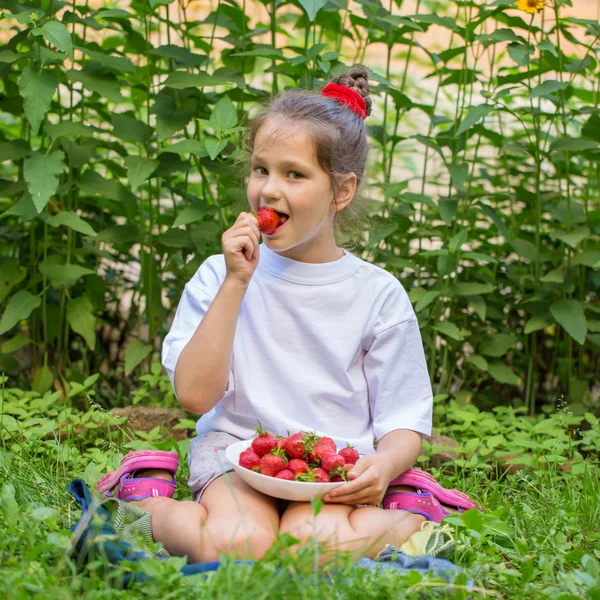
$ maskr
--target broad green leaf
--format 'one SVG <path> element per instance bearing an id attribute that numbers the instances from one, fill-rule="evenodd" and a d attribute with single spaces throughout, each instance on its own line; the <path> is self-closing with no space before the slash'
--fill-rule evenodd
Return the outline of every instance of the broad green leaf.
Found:
<path id="1" fill-rule="evenodd" d="M 32 343 L 31 339 L 25 336 L 20 332 L 15 335 L 15 336 L 8 340 L 3 343 L 1 347 L 1 352 L 5 354 L 10 354 Z"/>
<path id="2" fill-rule="evenodd" d="M 6 298 L 13 287 L 25 279 L 28 270 L 23 266 L 19 264 L 17 260 L 8 258 L 0 262 L 0 304 Z"/>
<path id="3" fill-rule="evenodd" d="M 228 140 L 220 140 L 212 136 L 205 136 L 204 141 L 205 147 L 211 160 L 215 160 L 222 150 L 227 146 Z"/>
<path id="4" fill-rule="evenodd" d="M 10 142 L 0 142 L 0 163 L 9 160 L 14 162 L 18 161 L 28 154 L 30 150 L 29 145 L 23 140 L 17 140 Z"/>
<path id="5" fill-rule="evenodd" d="M 415 306 L 415 311 L 420 312 L 428 306 L 441 294 L 441 290 L 428 290 L 420 297 Z"/>
<path id="6" fill-rule="evenodd" d="M 575 152 L 596 149 L 600 147 L 600 143 L 596 141 L 580 138 L 562 137 L 553 141 L 550 147 L 550 151 L 571 151 Z"/>
<path id="7" fill-rule="evenodd" d="M 85 235 L 96 236 L 96 233 L 92 227 L 74 212 L 68 211 L 63 211 L 54 216 L 44 215 L 46 222 L 53 227 L 66 226 Z"/>
<path id="8" fill-rule="evenodd" d="M 468 176 L 469 168 L 467 163 L 461 163 L 457 164 L 449 165 L 448 168 L 451 178 L 451 183 L 458 191 L 464 190 L 464 185 Z"/>
<path id="9" fill-rule="evenodd" d="M 12 215 L 21 217 L 23 221 L 28 221 L 37 217 L 38 213 L 29 192 L 25 191 L 17 202 L 1 214 L 0 217 L 3 217 Z"/>
<path id="10" fill-rule="evenodd" d="M 127 58 L 120 56 L 114 56 L 91 50 L 85 46 L 74 46 L 92 59 L 107 67 L 120 73 L 135 73 L 135 65 Z"/>
<path id="11" fill-rule="evenodd" d="M 41 305 L 41 298 L 32 294 L 26 290 L 21 290 L 11 297 L 5 309 L 0 322 L 0 335 L 4 334 L 21 321 L 28 318 L 34 309 Z"/>
<path id="12" fill-rule="evenodd" d="M 157 242 L 165 246 L 173 248 L 182 248 L 190 246 L 192 243 L 190 233 L 185 230 L 171 228 L 159 235 L 155 238 Z"/>
<path id="13" fill-rule="evenodd" d="M 455 324 L 448 321 L 443 321 L 431 326 L 432 329 L 441 333 L 446 336 L 458 341 L 465 339 L 463 335 L 459 329 Z"/>
<path id="14" fill-rule="evenodd" d="M 96 339 L 94 310 L 90 299 L 86 296 L 82 296 L 68 301 L 66 312 L 68 322 L 72 330 L 82 336 L 90 349 L 94 351 Z"/>
<path id="15" fill-rule="evenodd" d="M 306 12 L 310 22 L 314 22 L 317 14 L 327 3 L 327 0 L 298 0 Z"/>
<path id="16" fill-rule="evenodd" d="M 149 0 L 151 8 L 155 8 L 158 6 L 165 6 L 170 4 L 175 0 Z"/>
<path id="17" fill-rule="evenodd" d="M 558 58 L 558 53 L 556 47 L 550 40 L 547 39 L 542 41 L 538 44 L 538 49 L 550 52 L 552 54 L 557 58 Z"/>
<path id="18" fill-rule="evenodd" d="M 489 255 L 478 252 L 462 252 L 461 255 L 462 258 L 485 261 L 486 262 L 490 262 L 494 264 L 498 263 L 499 261 L 493 257 L 489 256 Z"/>
<path id="19" fill-rule="evenodd" d="M 452 252 L 456 252 L 468 239 L 468 231 L 466 228 L 461 230 L 455 235 L 451 238 L 448 244 L 448 249 Z"/>
<path id="20" fill-rule="evenodd" d="M 425 13 L 421 14 L 414 14 L 403 17 L 417 22 L 421 22 L 438 25 L 442 27 L 457 32 L 461 30 L 454 18 L 447 16 L 441 16 L 436 13 Z"/>
<path id="21" fill-rule="evenodd" d="M 185 225 L 201 220 L 207 213 L 209 209 L 194 206 L 187 207 L 178 214 L 171 228 L 177 228 L 183 225 Z"/>
<path id="22" fill-rule="evenodd" d="M 537 254 L 535 245 L 528 241 L 520 238 L 516 238 L 510 242 L 510 243 L 519 255 L 531 261 L 532 262 L 536 262 L 537 258 Z"/>
<path id="23" fill-rule="evenodd" d="M 485 284 L 473 282 L 456 282 L 451 288 L 452 292 L 457 295 L 466 296 L 485 294 L 490 293 L 496 290 L 496 285 L 492 284 Z"/>
<path id="24" fill-rule="evenodd" d="M 29 192 L 38 213 L 41 213 L 47 204 L 50 198 L 57 190 L 59 181 L 58 177 L 64 170 L 64 153 L 61 151 L 56 151 L 49 154 L 45 154 L 38 152 L 32 152 L 24 162 L 24 177 L 27 183 Z"/>
<path id="25" fill-rule="evenodd" d="M 129 224 L 127 225 L 116 225 L 101 231 L 96 236 L 95 241 L 100 241 L 112 243 L 133 243 L 142 241 L 140 232 L 136 226 Z"/>
<path id="26" fill-rule="evenodd" d="M 495 380 L 501 383 L 508 384 L 516 386 L 520 384 L 520 377 L 514 373 L 510 367 L 503 363 L 488 363 L 488 371 Z"/>
<path id="27" fill-rule="evenodd" d="M 93 137 L 95 133 L 95 129 L 78 122 L 65 121 L 55 124 L 46 123 L 44 129 L 47 135 L 53 140 L 62 137 L 73 141 L 78 137 Z"/>
<path id="28" fill-rule="evenodd" d="M 555 239 L 559 239 L 574 249 L 585 239 L 590 236 L 591 232 L 589 228 L 585 226 L 581 226 L 569 232 L 561 230 L 555 230 L 551 231 L 550 236 Z"/>
<path id="29" fill-rule="evenodd" d="M 540 277 L 540 281 L 547 283 L 564 283 L 564 274 L 562 268 L 557 268 L 550 271 L 546 274 L 544 276 Z"/>
<path id="30" fill-rule="evenodd" d="M 428 195 L 408 192 L 401 196 L 401 200 L 411 204 L 419 203 L 424 204 L 433 208 L 436 208 L 436 205 L 432 198 Z"/>
<path id="31" fill-rule="evenodd" d="M 174 60 L 177 66 L 198 67 L 207 62 L 209 58 L 205 55 L 192 52 L 186 48 L 172 44 L 168 45 L 163 45 L 150 50 L 150 54 L 159 56 L 166 59 Z"/>
<path id="32" fill-rule="evenodd" d="M 124 161 L 127 167 L 127 175 L 131 184 L 132 190 L 136 190 L 141 185 L 149 178 L 156 169 L 160 163 L 157 159 L 149 159 L 138 156 L 128 156 Z"/>
<path id="33" fill-rule="evenodd" d="M 525 325 L 524 332 L 526 335 L 545 328 L 553 324 L 554 322 L 550 315 L 546 314 L 541 315 L 535 315 L 527 321 Z"/>
<path id="34" fill-rule="evenodd" d="M 471 108 L 468 114 L 461 122 L 457 130 L 456 135 L 459 136 L 470 128 L 495 109 L 494 105 L 488 104 L 482 104 Z"/>
<path id="35" fill-rule="evenodd" d="M 531 97 L 534 98 L 551 95 L 558 91 L 566 89 L 568 87 L 568 83 L 555 80 L 546 80 L 532 89 L 531 93 Z"/>
<path id="36" fill-rule="evenodd" d="M 32 24 L 42 19 L 45 15 L 45 11 L 36 7 L 31 9 L 26 9 L 21 12 L 14 11 L 16 14 L 11 15 L 18 23 L 23 24 Z M 24 2 L 20 5 L 24 7 Z"/>
<path id="37" fill-rule="evenodd" d="M 195 88 L 202 87 L 219 86 L 229 82 L 226 78 L 209 74 L 205 72 L 196 73 L 192 74 L 185 71 L 173 71 L 167 78 L 162 85 L 176 89 Z"/>
<path id="38" fill-rule="evenodd" d="M 271 58 L 283 58 L 283 52 L 281 49 L 272 47 L 267 45 L 263 45 L 263 46 L 247 51 L 233 53 L 229 56 L 235 57 L 248 56 L 257 56 Z"/>
<path id="39" fill-rule="evenodd" d="M 52 20 L 47 22 L 40 28 L 34 28 L 31 33 L 35 36 L 42 36 L 51 44 L 59 50 L 68 54 L 72 61 L 74 58 L 71 36 L 65 25 L 58 21 Z"/>
<path id="40" fill-rule="evenodd" d="M 101 10 L 95 14 L 95 18 L 133 18 L 134 16 L 133 14 L 126 11 L 122 9 L 114 8 L 116 9 L 111 9 Z"/>
<path id="41" fill-rule="evenodd" d="M 49 367 L 45 364 L 37 370 L 34 377 L 32 384 L 32 390 L 42 395 L 51 389 L 54 379 L 53 373 Z"/>
<path id="42" fill-rule="evenodd" d="M 561 300 L 550 305 L 550 311 L 552 315 L 568 334 L 580 344 L 584 344 L 587 332 L 587 325 L 583 307 L 579 301 L 573 300 Z"/>
<path id="43" fill-rule="evenodd" d="M 76 182 L 83 194 L 94 195 L 98 194 L 115 201 L 123 201 L 133 196 L 117 179 L 108 179 L 91 170 L 87 170 Z"/>
<path id="44" fill-rule="evenodd" d="M 465 362 L 472 364 L 482 371 L 488 371 L 488 364 L 485 358 L 481 356 L 477 355 L 470 355 L 465 358 Z"/>
<path id="45" fill-rule="evenodd" d="M 514 346 L 516 339 L 508 334 L 500 333 L 486 336 L 479 345 L 479 353 L 487 356 L 496 357 L 503 356 L 508 350 Z"/>
<path id="46" fill-rule="evenodd" d="M 438 202 L 438 209 L 441 217 L 446 223 L 451 224 L 454 218 L 457 208 L 457 200 L 447 199 L 440 199 Z"/>
<path id="47" fill-rule="evenodd" d="M 114 74 L 98 63 L 92 62 L 81 70 L 70 69 L 66 73 L 67 78 L 72 82 L 80 82 L 85 90 L 96 92 L 101 97 L 116 103 L 123 103 L 124 99 L 120 91 L 120 85 Z"/>
<path id="48" fill-rule="evenodd" d="M 111 116 L 112 123 L 114 130 L 114 135 L 124 140 L 135 143 L 145 144 L 150 138 L 152 134 L 152 129 L 145 123 L 135 118 L 122 114 L 112 113 Z"/>
<path id="49" fill-rule="evenodd" d="M 167 95 L 162 93 L 155 97 L 155 103 L 150 112 L 157 115 L 156 128 L 159 141 L 163 141 L 184 128 L 191 120 L 197 110 L 198 104 L 197 100 L 192 97 L 179 102 L 178 106 L 171 92 Z"/>
<path id="50" fill-rule="evenodd" d="M 152 346 L 143 343 L 139 341 L 134 341 L 127 344 L 125 352 L 125 375 L 129 375 L 152 351 Z"/>
<path id="51" fill-rule="evenodd" d="M 70 287 L 82 277 L 86 275 L 95 274 L 94 270 L 71 263 L 64 264 L 42 263 L 39 267 L 39 271 L 49 279 L 53 287 L 57 288 L 66 287 Z"/>
<path id="52" fill-rule="evenodd" d="M 522 44 L 517 42 L 513 42 L 507 45 L 507 50 L 509 55 L 514 62 L 521 66 L 525 66 L 529 63 L 531 59 L 531 55 L 534 51 L 534 48 L 528 45 Z"/>
<path id="53" fill-rule="evenodd" d="M 223 96 L 215 106 L 211 115 L 210 121 L 214 126 L 217 131 L 222 132 L 228 129 L 230 129 L 236 126 L 238 122 L 237 111 L 229 96 Z"/>
<path id="54" fill-rule="evenodd" d="M 468 297 L 468 301 L 482 321 L 486 321 L 487 311 L 487 305 L 485 301 L 481 296 L 475 295 L 471 295 Z"/>
<path id="55" fill-rule="evenodd" d="M 39 72 L 29 65 L 24 69 L 19 81 L 19 91 L 24 100 L 23 108 L 31 127 L 33 135 L 37 135 L 41 123 L 44 117 L 50 108 L 52 98 L 58 86 L 58 77 L 56 71 L 52 70 L 44 70 Z"/>
<path id="56" fill-rule="evenodd" d="M 592 267 L 600 261 L 600 250 L 587 250 L 573 255 L 571 262 L 572 266 L 582 265 Z"/>
<path id="57" fill-rule="evenodd" d="M 200 140 L 192 139 L 186 139 L 170 145 L 161 150 L 161 153 L 175 153 L 184 154 L 188 153 L 202 157 L 208 156 L 208 153 L 204 145 Z"/>

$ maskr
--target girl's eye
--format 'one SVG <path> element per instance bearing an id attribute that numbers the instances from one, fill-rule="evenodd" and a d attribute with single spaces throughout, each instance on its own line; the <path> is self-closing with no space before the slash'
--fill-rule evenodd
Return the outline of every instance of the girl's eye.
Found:
<path id="1" fill-rule="evenodd" d="M 295 175 L 298 177 L 292 177 L 292 179 L 302 178 L 303 177 L 302 174 L 298 173 L 299 172 L 290 171 L 290 175 Z"/>
<path id="2" fill-rule="evenodd" d="M 254 171 L 258 171 L 259 170 L 264 168 L 262 167 L 255 167 Z M 259 172 L 258 174 L 260 174 Z"/>

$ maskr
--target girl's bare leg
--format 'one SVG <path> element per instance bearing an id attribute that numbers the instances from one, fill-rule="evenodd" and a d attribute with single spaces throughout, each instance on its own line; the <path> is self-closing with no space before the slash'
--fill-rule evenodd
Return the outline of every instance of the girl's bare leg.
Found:
<path id="1" fill-rule="evenodd" d="M 371 506 L 358 508 L 337 504 L 327 504 L 323 506 L 318 516 L 314 517 L 310 503 L 290 503 L 281 518 L 280 529 L 281 533 L 288 532 L 300 540 L 300 544 L 307 544 L 316 536 L 318 541 L 326 543 L 326 551 L 350 551 L 357 556 L 365 556 L 373 558 L 388 544 L 400 546 L 414 533 L 418 531 L 425 517 L 399 510 L 386 510 Z"/>
<path id="2" fill-rule="evenodd" d="M 227 473 L 213 481 L 204 492 L 200 504 L 190 501 L 179 501 L 162 497 L 151 498 L 135 503 L 152 514 L 152 530 L 155 541 L 160 542 L 172 555 L 187 556 L 190 563 L 217 561 L 221 554 L 229 554 L 239 559 L 260 559 L 276 539 L 279 527 L 279 517 L 276 501 L 250 488 L 234 473 Z"/>

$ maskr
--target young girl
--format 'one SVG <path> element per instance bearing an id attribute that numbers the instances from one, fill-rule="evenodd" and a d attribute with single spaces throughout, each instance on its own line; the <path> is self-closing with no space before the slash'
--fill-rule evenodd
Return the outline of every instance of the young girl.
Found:
<path id="1" fill-rule="evenodd" d="M 417 320 L 405 289 L 393 275 L 336 245 L 335 232 L 364 211 L 364 199 L 357 191 L 363 179 L 368 149 L 364 120 L 371 110 L 366 69 L 358 66 L 325 87 L 321 93 L 289 90 L 276 97 L 251 125 L 246 145 L 252 158 L 246 193 L 252 212 L 271 206 L 281 217 L 275 232 L 261 236 L 255 215 L 243 211 L 222 238 L 223 254 L 210 256 L 186 285 L 170 331 L 164 341 L 162 359 L 182 408 L 201 416 L 189 452 L 190 486 L 196 502 L 172 500 L 177 461 L 175 453 L 139 452 L 125 456 L 119 470 L 102 478 L 100 490 L 116 489 L 117 497 L 137 501 L 152 514 L 153 536 L 173 555 L 187 555 L 190 562 L 216 561 L 221 553 L 231 553 L 240 558 L 261 558 L 280 533 L 289 532 L 303 543 L 316 535 L 332 550 L 351 550 L 373 558 L 386 544 L 402 545 L 427 520 L 440 521 L 452 507 L 471 508 L 475 505 L 463 494 L 442 488 L 429 475 L 411 468 L 421 451 L 421 436 L 431 433 L 432 392 Z M 339 448 L 350 442 L 362 456 L 349 475 L 350 481 L 324 496 L 325 504 L 315 521 L 310 503 L 285 503 L 256 491 L 240 480 L 224 456 L 227 445 L 254 436 L 257 421 L 276 434 L 306 430 L 333 438 Z"/>

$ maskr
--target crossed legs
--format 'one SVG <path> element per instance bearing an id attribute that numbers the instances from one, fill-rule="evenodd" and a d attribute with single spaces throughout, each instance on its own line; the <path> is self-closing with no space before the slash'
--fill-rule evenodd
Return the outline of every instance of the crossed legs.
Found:
<path id="1" fill-rule="evenodd" d="M 415 532 L 419 530 L 423 517 L 399 510 L 389 511 L 373 507 L 356 507 L 334 504 L 326 504 L 315 519 L 310 503 L 290 503 L 280 517 L 278 507 L 278 501 L 262 494 L 248 486 L 234 473 L 228 473 L 214 480 L 205 491 L 199 504 L 191 501 L 179 501 L 162 497 L 149 498 L 137 504 L 151 513 L 154 541 L 161 542 L 172 555 L 182 556 L 187 555 L 190 563 L 217 561 L 221 554 L 229 554 L 239 559 L 260 559 L 272 545 L 279 533 L 289 532 L 303 544 L 310 542 L 316 533 L 317 540 L 326 544 L 326 551 L 350 550 L 357 555 L 373 557 L 387 544 L 401 545 Z"/>

